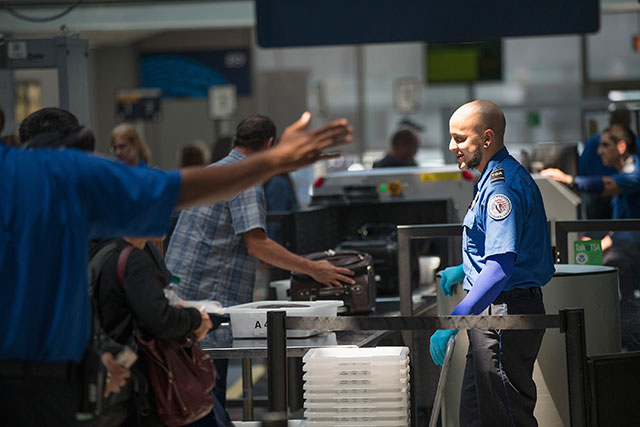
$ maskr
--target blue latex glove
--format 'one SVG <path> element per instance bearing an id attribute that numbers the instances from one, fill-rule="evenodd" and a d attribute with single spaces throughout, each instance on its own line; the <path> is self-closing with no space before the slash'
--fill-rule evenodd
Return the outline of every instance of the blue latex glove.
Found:
<path id="1" fill-rule="evenodd" d="M 458 333 L 458 330 L 438 330 L 430 337 L 430 350 L 431 356 L 435 364 L 439 366 L 443 364 L 446 353 L 447 345 L 450 337 Z"/>
<path id="2" fill-rule="evenodd" d="M 440 285 L 444 295 L 448 296 L 452 296 L 452 287 L 457 284 L 462 283 L 465 276 L 462 263 L 461 265 L 454 267 L 449 267 L 445 269 L 441 275 Z"/>

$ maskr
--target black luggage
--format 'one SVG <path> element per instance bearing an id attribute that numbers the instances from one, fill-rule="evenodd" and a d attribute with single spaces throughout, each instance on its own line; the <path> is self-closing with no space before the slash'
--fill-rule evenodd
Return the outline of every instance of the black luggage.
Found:
<path id="1" fill-rule="evenodd" d="M 372 257 L 368 254 L 355 251 L 339 251 L 329 250 L 324 252 L 317 252 L 304 256 L 313 261 L 326 260 L 336 266 L 347 268 L 354 272 L 353 279 L 357 282 L 353 285 L 343 284 L 343 287 L 327 287 L 317 282 L 310 276 L 299 273 L 293 273 L 291 283 L 291 300 L 296 301 L 325 300 L 343 300 L 348 313 L 363 313 L 375 311 L 376 287 L 374 277 L 374 271 Z"/>
<path id="2" fill-rule="evenodd" d="M 398 290 L 397 237 L 396 226 L 392 224 L 364 224 L 357 230 L 360 240 L 351 240 L 342 242 L 337 245 L 336 250 L 354 250 L 363 253 L 367 253 L 372 256 L 375 273 L 376 286 L 378 295 L 383 295 L 387 296 L 392 295 L 397 296 L 399 292 Z"/>

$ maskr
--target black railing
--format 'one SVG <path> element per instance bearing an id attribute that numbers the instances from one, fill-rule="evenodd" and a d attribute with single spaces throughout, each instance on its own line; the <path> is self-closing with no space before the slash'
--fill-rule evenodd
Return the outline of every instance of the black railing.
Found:
<path id="1" fill-rule="evenodd" d="M 584 322 L 584 309 L 562 309 L 558 315 L 518 315 L 496 316 L 450 316 L 350 317 L 287 317 L 285 311 L 271 311 L 267 312 L 268 336 L 268 379 L 269 385 L 268 408 L 270 412 L 287 412 L 286 393 L 287 388 L 286 351 L 286 329 L 309 330 L 395 330 L 399 331 L 445 329 L 536 329 L 559 328 L 565 335 L 571 425 L 575 427 L 590 426 L 590 408 Z M 412 411 L 412 425 L 416 425 L 416 415 Z M 410 394 L 415 393 L 415 388 L 411 388 Z M 416 357 L 410 353 L 410 358 Z"/>

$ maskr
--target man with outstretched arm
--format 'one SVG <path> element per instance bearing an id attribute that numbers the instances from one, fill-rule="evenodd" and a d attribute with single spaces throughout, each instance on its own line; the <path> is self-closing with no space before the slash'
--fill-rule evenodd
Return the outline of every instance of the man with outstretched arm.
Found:
<path id="1" fill-rule="evenodd" d="M 168 230 L 172 211 L 176 208 L 201 205 L 223 200 L 274 175 L 301 167 L 331 156 L 322 151 L 351 141 L 351 128 L 345 120 L 338 120 L 316 130 L 305 130 L 312 116 L 305 112 L 300 119 L 286 129 L 277 147 L 231 165 L 205 169 L 191 168 L 171 172 L 149 169 L 134 168 L 72 149 L 53 149 L 26 150 L 0 145 L 0 273 L 6 286 L 0 287 L 0 323 L 6 326 L 0 333 L 0 407 L 3 421 L 8 425 L 33 426 L 68 426 L 74 424 L 79 392 L 77 370 L 88 344 L 91 326 L 87 276 L 88 255 L 87 242 L 94 236 L 160 236 Z"/>
<path id="2" fill-rule="evenodd" d="M 460 169 L 473 168 L 480 172 L 481 176 L 474 189 L 474 196 L 463 222 L 463 265 L 447 268 L 442 275 L 441 284 L 444 295 L 451 295 L 451 288 L 461 282 L 467 294 L 451 314 L 466 315 L 545 314 L 541 289 L 552 277 L 554 270 L 548 226 L 541 195 L 537 186 L 529 174 L 508 152 L 504 145 L 505 117 L 500 108 L 490 101 L 479 100 L 461 106 L 450 118 L 450 150 L 455 153 Z M 545 330 L 468 330 L 469 346 L 461 391 L 460 426 L 538 426 L 533 413 L 536 401 L 536 388 L 532 378 L 534 365 Z M 457 330 L 438 330 L 431 337 L 430 351 L 435 364 L 442 364 L 449 339 Z"/>

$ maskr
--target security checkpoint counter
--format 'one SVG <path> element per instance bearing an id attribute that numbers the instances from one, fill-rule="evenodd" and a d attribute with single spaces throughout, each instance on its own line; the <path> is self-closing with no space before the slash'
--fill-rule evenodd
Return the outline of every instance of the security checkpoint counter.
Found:
<path id="1" fill-rule="evenodd" d="M 302 397 L 301 359 L 309 349 L 324 347 L 372 347 L 376 345 L 384 338 L 389 336 L 393 331 L 377 331 L 355 330 L 346 331 L 327 332 L 304 338 L 288 338 L 286 344 L 289 363 L 288 369 L 290 373 L 289 390 L 289 406 L 293 412 L 303 407 Z M 203 350 L 213 358 L 242 359 L 243 415 L 243 420 L 252 422 L 254 403 L 252 369 L 252 358 L 267 358 L 267 339 L 233 339 L 230 324 L 222 324 L 219 328 L 212 330 L 209 334 L 201 343 Z M 380 298 L 376 306 L 376 315 L 393 316 L 398 316 L 399 298 Z M 435 297 L 424 299 L 417 293 L 414 298 L 416 302 L 415 310 L 419 313 L 435 312 Z"/>

